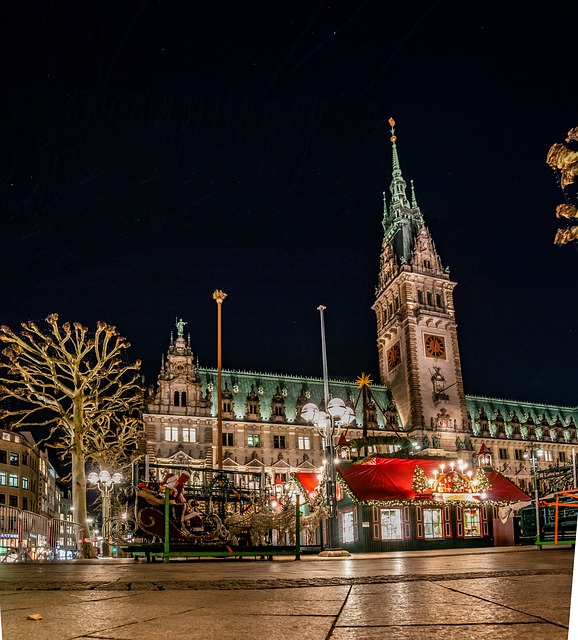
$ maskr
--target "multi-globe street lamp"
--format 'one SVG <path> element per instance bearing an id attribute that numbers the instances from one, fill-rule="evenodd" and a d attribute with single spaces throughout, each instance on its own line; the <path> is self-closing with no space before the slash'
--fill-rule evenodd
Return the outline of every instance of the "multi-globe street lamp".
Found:
<path id="1" fill-rule="evenodd" d="M 115 484 L 119 484 L 122 480 L 122 475 L 118 472 L 111 474 L 107 469 L 101 469 L 99 473 L 93 472 L 88 474 L 87 479 L 90 483 L 96 485 L 101 494 L 102 502 L 102 532 L 103 544 L 102 555 L 106 557 L 110 555 L 110 501 L 112 492 Z"/>
<path id="2" fill-rule="evenodd" d="M 320 410 L 314 403 L 308 403 L 303 406 L 301 416 L 308 422 L 312 423 L 322 437 L 323 443 L 326 480 L 326 499 L 328 507 L 328 546 L 330 550 L 340 547 L 337 538 L 338 527 L 336 521 L 337 516 L 336 489 L 335 442 L 335 437 L 339 435 L 342 427 L 347 427 L 355 418 L 353 410 L 340 398 L 333 398 L 325 404 L 327 411 Z"/>
<path id="3" fill-rule="evenodd" d="M 540 528 L 539 505 L 539 497 L 537 475 L 537 458 L 543 456 L 544 452 L 537 444 L 529 444 L 524 451 L 523 458 L 531 460 L 532 464 L 534 486 L 535 506 L 536 532 L 536 544 L 540 545 Z"/>

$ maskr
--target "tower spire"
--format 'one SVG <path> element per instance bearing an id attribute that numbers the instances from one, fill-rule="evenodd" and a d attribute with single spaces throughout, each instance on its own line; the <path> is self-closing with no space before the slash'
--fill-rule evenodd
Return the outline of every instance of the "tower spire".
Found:
<path id="1" fill-rule="evenodd" d="M 392 181 L 390 186 L 390 190 L 392 194 L 392 207 L 396 204 L 409 208 L 409 203 L 406 194 L 406 188 L 407 186 L 402 176 L 396 144 L 397 137 L 395 134 L 395 120 L 391 117 L 388 121 L 391 127 L 391 135 L 390 140 L 392 143 L 392 161 L 393 165 L 392 176 Z"/>
<path id="2" fill-rule="evenodd" d="M 411 187 L 412 203 L 411 201 L 412 207 L 413 209 L 418 208 L 415 192 L 414 183 L 413 179 L 411 180 L 410 181 Z"/>

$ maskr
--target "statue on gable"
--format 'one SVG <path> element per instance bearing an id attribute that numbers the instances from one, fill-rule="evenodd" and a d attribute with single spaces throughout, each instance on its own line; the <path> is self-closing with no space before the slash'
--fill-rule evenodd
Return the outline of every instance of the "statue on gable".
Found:
<path id="1" fill-rule="evenodd" d="M 184 322 L 181 318 L 180 320 L 176 319 L 176 323 L 177 333 L 178 337 L 183 337 L 184 333 L 184 328 L 187 323 L 188 322 Z"/>

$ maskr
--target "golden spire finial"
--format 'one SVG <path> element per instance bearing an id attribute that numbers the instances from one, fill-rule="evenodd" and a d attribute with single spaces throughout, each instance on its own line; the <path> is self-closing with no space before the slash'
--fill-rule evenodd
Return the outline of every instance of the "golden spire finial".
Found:
<path id="1" fill-rule="evenodd" d="M 395 128 L 394 130 L 395 124 L 395 120 L 391 116 L 388 121 L 391 127 L 391 134 L 390 141 L 394 144 L 397 138 L 395 135 Z"/>

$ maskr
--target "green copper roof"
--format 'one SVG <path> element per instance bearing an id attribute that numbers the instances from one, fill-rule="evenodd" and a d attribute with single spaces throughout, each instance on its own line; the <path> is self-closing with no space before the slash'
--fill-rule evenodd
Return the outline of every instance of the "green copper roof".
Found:
<path id="1" fill-rule="evenodd" d="M 323 379 L 242 371 L 222 370 L 222 386 L 233 393 L 235 416 L 240 420 L 244 419 L 247 396 L 253 391 L 257 394 L 260 401 L 260 412 L 263 420 L 270 420 L 273 397 L 278 393 L 284 398 L 286 421 L 290 423 L 297 419 L 295 408 L 300 398 L 306 402 L 312 402 L 321 407 L 323 403 Z M 349 404 L 355 405 L 360 391 L 354 381 L 329 380 L 330 397 L 339 397 Z M 203 389 L 208 387 L 212 393 L 212 415 L 217 416 L 217 369 L 199 368 Z M 371 389 L 377 402 L 386 412 L 391 398 L 388 387 L 371 385 Z M 362 425 L 362 402 L 360 398 L 356 408 L 356 418 L 358 427 Z M 379 427 L 385 428 L 385 419 L 378 407 L 375 413 Z"/>
<path id="2" fill-rule="evenodd" d="M 481 420 L 487 419 L 489 423 L 495 423 L 501 415 L 505 424 L 519 423 L 521 425 L 530 424 L 563 427 L 570 426 L 575 427 L 578 422 L 578 408 L 541 404 L 474 396 L 466 396 L 467 409 L 471 419 L 473 429 L 475 424 Z"/>

